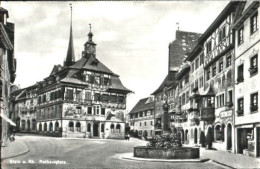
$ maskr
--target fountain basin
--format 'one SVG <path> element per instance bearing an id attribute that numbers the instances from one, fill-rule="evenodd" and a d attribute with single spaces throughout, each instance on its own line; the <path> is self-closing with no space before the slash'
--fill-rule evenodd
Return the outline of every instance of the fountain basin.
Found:
<path id="1" fill-rule="evenodd" d="M 153 147 L 137 146 L 139 147 L 134 147 L 134 157 L 144 158 L 161 159 L 193 159 L 200 158 L 200 149 L 195 147 L 189 147 L 171 148 L 157 148 Z"/>

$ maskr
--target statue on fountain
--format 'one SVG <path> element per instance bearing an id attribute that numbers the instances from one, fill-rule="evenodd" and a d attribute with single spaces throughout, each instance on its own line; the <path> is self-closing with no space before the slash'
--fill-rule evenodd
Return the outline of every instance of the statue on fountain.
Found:
<path id="1" fill-rule="evenodd" d="M 163 116 L 163 133 L 160 135 L 156 135 L 152 140 L 151 138 L 147 144 L 147 147 L 165 148 L 171 148 L 175 149 L 183 147 L 182 146 L 181 139 L 179 135 L 175 132 L 170 132 L 169 129 L 169 124 L 168 120 L 169 116 L 168 115 L 169 105 L 167 101 L 167 96 L 166 89 L 164 89 L 164 97 L 163 111 L 164 109 Z"/>

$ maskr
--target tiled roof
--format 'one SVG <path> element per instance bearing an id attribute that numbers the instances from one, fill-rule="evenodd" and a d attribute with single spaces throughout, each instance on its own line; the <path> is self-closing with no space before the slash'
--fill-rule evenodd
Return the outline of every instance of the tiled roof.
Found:
<path id="1" fill-rule="evenodd" d="M 176 76 L 177 72 L 171 71 L 170 71 L 163 81 L 159 87 L 160 88 L 158 88 L 151 94 L 154 95 L 162 91 L 163 91 L 164 87 L 169 87 L 167 86 L 174 85 L 176 82 Z"/>
<path id="2" fill-rule="evenodd" d="M 129 93 L 133 92 L 132 91 L 126 88 L 122 83 L 118 76 L 111 76 L 111 87 L 108 89 L 113 89 L 125 91 Z"/>
<path id="3" fill-rule="evenodd" d="M 112 71 L 96 58 L 92 57 L 94 56 L 87 58 L 83 57 L 74 64 L 68 68 L 83 69 L 90 70 L 100 72 L 111 74 L 115 74 Z"/>
<path id="4" fill-rule="evenodd" d="M 146 102 L 148 101 L 149 97 L 141 99 L 139 101 L 133 108 L 129 113 L 130 114 L 140 112 L 142 111 L 154 109 L 154 101 L 147 103 Z"/>
<path id="5" fill-rule="evenodd" d="M 3 13 L 7 13 L 7 19 L 9 17 L 8 12 L 9 11 L 1 7 L 0 8 L 0 12 Z"/>

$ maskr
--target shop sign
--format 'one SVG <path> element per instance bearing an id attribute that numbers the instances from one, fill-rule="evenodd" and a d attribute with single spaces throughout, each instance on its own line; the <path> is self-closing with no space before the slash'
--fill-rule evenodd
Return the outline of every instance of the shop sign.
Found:
<path id="1" fill-rule="evenodd" d="M 232 116 L 232 110 L 228 110 L 230 111 L 226 111 L 220 112 L 220 118 L 224 118 Z"/>

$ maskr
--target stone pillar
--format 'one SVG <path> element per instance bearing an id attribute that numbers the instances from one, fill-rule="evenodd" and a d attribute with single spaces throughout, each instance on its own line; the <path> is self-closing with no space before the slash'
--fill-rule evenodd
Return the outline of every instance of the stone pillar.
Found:
<path id="1" fill-rule="evenodd" d="M 169 127 L 168 112 L 169 106 L 167 102 L 167 99 L 163 105 L 163 111 L 164 111 L 162 120 L 163 122 L 163 127 L 162 125 L 163 129 L 162 127 L 163 134 L 164 133 L 169 131 Z"/>
<path id="2" fill-rule="evenodd" d="M 94 124 L 92 120 L 91 122 L 91 126 L 90 137 L 93 137 L 93 130 Z"/>

